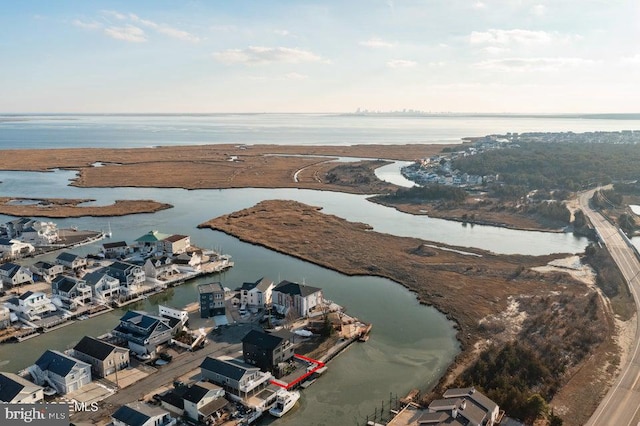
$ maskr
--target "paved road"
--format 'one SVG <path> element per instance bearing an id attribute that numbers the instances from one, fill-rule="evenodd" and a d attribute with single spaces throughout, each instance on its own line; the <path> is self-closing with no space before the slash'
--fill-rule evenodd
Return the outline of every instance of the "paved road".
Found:
<path id="1" fill-rule="evenodd" d="M 621 366 L 621 372 L 618 378 L 590 419 L 587 423 L 588 426 L 609 426 L 639 425 L 640 419 L 640 327 L 637 327 L 634 342 L 626 365 Z M 581 195 L 579 200 L 582 209 L 596 229 L 628 283 L 638 310 L 640 311 L 640 262 L 634 252 L 627 244 L 617 229 L 599 213 L 592 210 L 589 206 L 589 201 L 595 190 L 591 190 Z"/>

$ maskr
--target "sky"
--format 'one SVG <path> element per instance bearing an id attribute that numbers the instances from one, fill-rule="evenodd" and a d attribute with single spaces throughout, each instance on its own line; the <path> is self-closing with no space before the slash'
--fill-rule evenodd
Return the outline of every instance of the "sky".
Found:
<path id="1" fill-rule="evenodd" d="M 640 112 L 640 1 L 634 0 L 265 0 L 43 1 L 3 1 L 0 17 L 0 113 L 205 113 L 228 112 L 352 112 L 361 109 L 386 111 L 408 109 L 435 112 L 537 113 Z"/>

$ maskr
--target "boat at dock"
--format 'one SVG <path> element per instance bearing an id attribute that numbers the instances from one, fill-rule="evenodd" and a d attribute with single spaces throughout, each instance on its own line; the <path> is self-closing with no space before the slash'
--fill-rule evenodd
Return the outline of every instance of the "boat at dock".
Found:
<path id="1" fill-rule="evenodd" d="M 281 417 L 289 411 L 293 407 L 300 397 L 300 392 L 296 391 L 287 391 L 283 390 L 278 393 L 276 401 L 274 405 L 269 411 L 270 414 L 276 417 Z"/>

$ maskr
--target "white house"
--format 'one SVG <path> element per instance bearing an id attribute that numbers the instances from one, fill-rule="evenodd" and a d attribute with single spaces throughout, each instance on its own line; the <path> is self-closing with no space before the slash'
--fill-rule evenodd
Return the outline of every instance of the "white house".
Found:
<path id="1" fill-rule="evenodd" d="M 49 246 L 58 242 L 59 238 L 59 232 L 56 224 L 52 222 L 34 221 L 29 224 L 30 226 L 23 228 L 21 236 L 22 241 L 30 243 L 35 246 Z"/>
<path id="2" fill-rule="evenodd" d="M 124 262 L 116 261 L 112 263 L 112 264 L 100 269 L 99 271 L 117 279 L 120 281 L 121 289 L 121 294 L 126 293 L 126 294 L 138 292 L 138 287 L 143 284 L 146 278 L 145 272 L 143 270 L 140 266 Z"/>
<path id="3" fill-rule="evenodd" d="M 59 275 L 63 273 L 64 269 L 62 265 L 42 261 L 38 261 L 33 265 L 31 267 L 32 272 L 42 277 L 45 281 L 50 282 L 54 278 Z"/>
<path id="4" fill-rule="evenodd" d="M 163 251 L 163 241 L 171 235 L 161 233 L 157 230 L 153 230 L 136 239 L 134 244 L 144 253 L 152 253 L 158 251 Z"/>
<path id="5" fill-rule="evenodd" d="M 18 316 L 30 321 L 41 319 L 41 316 L 57 310 L 55 306 L 47 296 L 44 293 L 27 291 L 18 297 L 10 298 L 5 305 L 7 307 Z"/>
<path id="6" fill-rule="evenodd" d="M 41 386 L 48 385 L 55 389 L 59 394 L 63 395 L 80 389 L 85 385 L 92 381 L 91 372 L 91 365 L 54 350 L 48 350 L 28 369 L 36 384 Z"/>
<path id="7" fill-rule="evenodd" d="M 31 404 L 43 402 L 44 397 L 43 392 L 43 388 L 13 373 L 0 372 L 0 402 L 4 403 L 23 404 Z"/>
<path id="8" fill-rule="evenodd" d="M 164 256 L 160 257 L 153 257 L 146 260 L 144 267 L 144 272 L 147 277 L 159 280 L 163 280 L 180 273 L 179 269 L 174 265 L 170 257 Z"/>
<path id="9" fill-rule="evenodd" d="M 88 286 L 85 280 L 63 275 L 61 275 L 52 280 L 52 293 L 71 305 L 73 308 L 77 305 L 83 305 L 92 301 L 92 290 L 90 286 Z"/>
<path id="10" fill-rule="evenodd" d="M 70 252 L 61 252 L 56 258 L 56 263 L 57 263 L 65 267 L 75 271 L 76 270 L 85 267 L 87 264 L 86 258 L 83 257 Z"/>
<path id="11" fill-rule="evenodd" d="M 31 244 L 27 243 L 14 239 L 0 238 L 0 258 L 9 258 L 14 259 L 34 252 L 35 248 Z"/>
<path id="12" fill-rule="evenodd" d="M 0 266 L 0 280 L 3 286 L 8 286 L 10 287 L 33 283 L 33 273 L 28 269 L 17 264 L 13 263 L 5 263 Z"/>
<path id="13" fill-rule="evenodd" d="M 168 412 L 158 407 L 151 406 L 140 402 L 135 402 L 124 405 L 117 409 L 111 416 L 113 426 L 173 426 L 177 424 L 176 419 L 172 418 Z"/>
<path id="14" fill-rule="evenodd" d="M 306 317 L 317 306 L 323 303 L 323 296 L 322 289 L 320 288 L 283 280 L 276 286 L 272 289 L 272 305 L 282 312 L 286 312 L 292 309 L 301 317 Z"/>
<path id="15" fill-rule="evenodd" d="M 91 288 L 94 300 L 100 303 L 107 303 L 118 299 L 120 294 L 120 288 L 121 290 L 120 281 L 116 278 L 112 277 L 100 271 L 95 271 L 84 275 L 83 278 L 88 286 Z"/>
<path id="16" fill-rule="evenodd" d="M 102 249 L 106 258 L 118 258 L 126 255 L 130 253 L 130 249 L 125 241 L 117 241 L 119 242 L 104 243 Z"/>
<path id="17" fill-rule="evenodd" d="M 188 311 L 176 309 L 161 305 L 158 305 L 160 317 L 178 319 L 184 326 L 188 322 L 189 318 Z"/>
<path id="18" fill-rule="evenodd" d="M 236 400 L 245 400 L 258 393 L 268 385 L 273 377 L 271 373 L 267 372 L 262 372 L 259 368 L 251 366 L 235 360 L 224 360 L 216 358 L 206 357 L 200 366 L 201 370 L 201 377 L 223 387 L 229 397 Z"/>
<path id="19" fill-rule="evenodd" d="M 183 253 L 187 251 L 187 249 L 191 247 L 190 238 L 189 236 L 181 235 L 172 235 L 162 240 L 162 248 L 165 253 L 172 255 Z"/>
<path id="20" fill-rule="evenodd" d="M 264 307 L 271 304 L 272 300 L 272 291 L 276 285 L 270 280 L 264 277 L 253 283 L 249 282 L 243 284 L 240 290 L 240 298 L 241 304 L 251 306 L 260 307 Z"/>
<path id="21" fill-rule="evenodd" d="M 0 329 L 4 329 L 8 328 L 11 324 L 11 314 L 9 308 L 5 306 L 0 306 Z"/>
<path id="22" fill-rule="evenodd" d="M 493 401 L 473 387 L 467 388 L 452 388 L 444 392 L 443 397 L 450 400 L 455 399 L 461 399 L 466 400 L 469 405 L 466 411 L 474 410 L 483 412 L 485 416 L 485 421 L 484 425 L 491 426 L 495 425 L 497 421 L 499 413 L 499 406 Z"/>

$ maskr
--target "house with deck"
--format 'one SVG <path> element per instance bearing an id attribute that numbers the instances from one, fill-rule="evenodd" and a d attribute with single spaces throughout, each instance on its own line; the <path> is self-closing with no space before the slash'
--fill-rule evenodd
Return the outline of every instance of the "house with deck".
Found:
<path id="1" fill-rule="evenodd" d="M 27 284 L 33 284 L 33 273 L 27 268 L 14 263 L 9 262 L 0 265 L 0 281 L 2 285 L 2 288 L 7 287 L 14 287 Z"/>
<path id="2" fill-rule="evenodd" d="M 59 264 L 42 261 L 38 261 L 33 265 L 31 267 L 31 271 L 35 274 L 39 275 L 43 280 L 47 282 L 51 282 L 54 278 L 63 273 L 64 267 Z"/>
<path id="3" fill-rule="evenodd" d="M 139 286 L 143 284 L 146 278 L 144 270 L 140 266 L 129 263 L 119 261 L 115 261 L 110 265 L 104 267 L 99 270 L 104 273 L 119 280 L 121 287 L 121 292 L 128 293 L 137 293 Z"/>
<path id="4" fill-rule="evenodd" d="M 38 320 L 52 312 L 57 310 L 56 306 L 51 301 L 44 293 L 27 291 L 19 296 L 11 298 L 4 305 L 9 308 L 11 312 L 16 314 L 19 317 L 29 321 Z"/>
<path id="5" fill-rule="evenodd" d="M 34 252 L 35 250 L 34 246 L 28 243 L 20 241 L 16 239 L 0 238 L 0 258 L 10 259 L 14 259 L 26 256 Z"/>
<path id="6" fill-rule="evenodd" d="M 125 241 L 114 242 L 104 243 L 102 250 L 106 258 L 121 258 L 126 256 L 130 253 L 130 249 Z"/>
<path id="7" fill-rule="evenodd" d="M 177 424 L 177 420 L 171 417 L 170 413 L 158 407 L 148 405 L 142 402 L 134 402 L 119 407 L 111 416 L 112 426 L 173 426 Z"/>
<path id="8" fill-rule="evenodd" d="M 294 355 L 293 338 L 293 334 L 289 332 L 288 335 L 275 335 L 266 333 L 262 331 L 250 330 L 242 340 L 242 344 L 243 358 L 246 363 L 256 366 L 263 371 L 268 371 L 274 373 L 277 377 L 279 370 L 278 365 L 291 359 Z"/>
<path id="9" fill-rule="evenodd" d="M 175 275 L 181 273 L 177 266 L 173 264 L 171 257 L 165 256 L 161 257 L 152 257 L 148 259 L 145 263 L 144 268 L 145 276 L 154 279 L 161 280 L 165 280 L 170 278 Z"/>
<path id="10" fill-rule="evenodd" d="M 60 265 L 73 271 L 76 271 L 87 266 L 87 262 L 86 258 L 81 256 L 74 253 L 64 251 L 57 256 L 55 261 Z"/>
<path id="11" fill-rule="evenodd" d="M 134 244 L 136 248 L 144 254 L 150 254 L 156 252 L 162 252 L 164 245 L 163 241 L 171 235 L 161 233 L 156 230 L 152 230 L 147 233 L 136 239 Z"/>
<path id="12" fill-rule="evenodd" d="M 43 392 L 43 387 L 37 385 L 15 374 L 6 372 L 0 372 L 0 403 L 23 404 L 33 404 L 43 402 L 44 397 Z"/>
<path id="13" fill-rule="evenodd" d="M 248 365 L 236 360 L 223 360 L 218 358 L 206 357 L 200 366 L 201 370 L 201 377 L 214 383 L 222 387 L 228 396 L 232 399 L 243 401 L 258 393 L 263 389 L 269 385 L 270 381 L 273 377 L 271 373 L 267 372 L 262 372 L 259 368 Z"/>
<path id="14" fill-rule="evenodd" d="M 84 305 L 91 302 L 93 297 L 91 287 L 87 285 L 85 280 L 64 275 L 60 275 L 52 281 L 52 294 L 59 297 L 59 298 L 73 307 L 80 305 Z"/>
<path id="15" fill-rule="evenodd" d="M 86 274 L 83 278 L 87 284 L 91 289 L 94 300 L 99 303 L 109 303 L 118 300 L 121 288 L 119 279 L 110 276 L 99 270 Z"/>
<path id="16" fill-rule="evenodd" d="M 84 386 L 92 381 L 91 370 L 91 365 L 54 350 L 48 350 L 28 369 L 36 384 L 43 386 L 47 385 L 56 390 L 58 394 L 63 395 L 80 389 Z"/>
<path id="17" fill-rule="evenodd" d="M 272 300 L 272 292 L 275 286 L 274 282 L 264 277 L 263 277 L 255 282 L 244 282 L 240 289 L 240 298 L 241 304 L 253 307 L 258 307 L 262 308 L 271 304 Z"/>
<path id="18" fill-rule="evenodd" d="M 182 394 L 183 404 L 183 411 L 185 416 L 194 421 L 205 425 L 209 419 L 224 408 L 228 403 L 224 397 L 225 391 L 219 386 L 209 382 L 201 381 L 189 386 L 186 391 Z"/>
<path id="19" fill-rule="evenodd" d="M 55 245 L 59 240 L 59 233 L 57 224 L 51 222 L 47 222 L 34 220 L 28 223 L 26 227 L 22 229 L 21 240 L 32 245 L 38 247 Z"/>
<path id="20" fill-rule="evenodd" d="M 278 285 L 273 288 L 272 295 L 272 305 L 281 312 L 287 312 L 292 310 L 301 317 L 307 317 L 317 306 L 321 306 L 324 300 L 323 296 L 322 289 L 320 288 L 283 280 Z"/>
<path id="21" fill-rule="evenodd" d="M 121 317 L 119 325 L 114 329 L 112 334 L 126 343 L 131 351 L 139 355 L 154 354 L 158 346 L 169 342 L 176 333 L 181 330 L 182 324 L 180 320 L 173 318 L 166 318 L 150 315 L 144 312 L 136 311 L 129 311 Z"/>
<path id="22" fill-rule="evenodd" d="M 73 357 L 91 365 L 92 376 L 102 378 L 124 369 L 128 367 L 130 362 L 129 349 L 119 347 L 90 336 L 85 336 L 74 347 L 72 353 Z"/>

